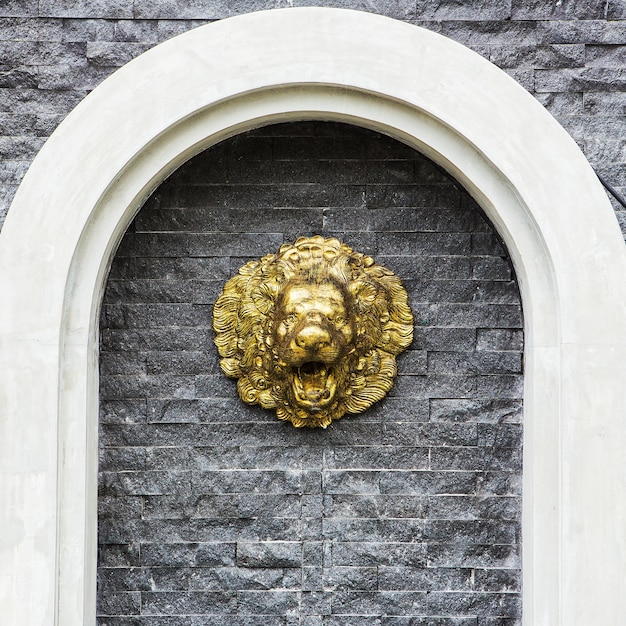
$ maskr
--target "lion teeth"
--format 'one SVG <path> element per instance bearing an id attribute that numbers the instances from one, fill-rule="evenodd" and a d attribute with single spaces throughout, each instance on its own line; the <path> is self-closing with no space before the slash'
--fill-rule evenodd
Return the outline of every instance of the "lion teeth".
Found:
<path id="1" fill-rule="evenodd" d="M 328 387 L 329 369 L 324 363 L 312 361 L 304 364 L 297 368 L 295 372 L 294 380 L 297 392 L 300 397 L 309 401 L 317 402 L 322 399 L 328 399 L 332 393 Z"/>

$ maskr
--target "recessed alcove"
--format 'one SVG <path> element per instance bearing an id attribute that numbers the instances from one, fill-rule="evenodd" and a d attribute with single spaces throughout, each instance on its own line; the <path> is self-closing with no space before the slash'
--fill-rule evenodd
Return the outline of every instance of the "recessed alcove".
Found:
<path id="1" fill-rule="evenodd" d="M 446 626 L 518 623 L 521 618 L 522 320 L 520 297 L 510 259 L 493 226 L 469 194 L 441 168 L 411 148 L 384 135 L 351 125 L 310 121 L 266 126 L 225 140 L 187 162 L 160 185 L 134 219 L 116 252 L 105 291 L 100 324 L 99 625 L 119 626 L 130 616 L 147 626 L 169 619 L 177 623 L 264 624 L 405 624 L 431 620 Z M 344 418 L 324 430 L 297 429 L 276 419 L 275 413 L 241 403 L 234 384 L 219 371 L 211 326 L 212 305 L 223 284 L 246 261 L 275 251 L 282 243 L 310 233 L 336 237 L 393 270 L 405 283 L 415 317 L 415 342 L 399 360 L 399 375 L 389 396 L 363 414 Z"/>

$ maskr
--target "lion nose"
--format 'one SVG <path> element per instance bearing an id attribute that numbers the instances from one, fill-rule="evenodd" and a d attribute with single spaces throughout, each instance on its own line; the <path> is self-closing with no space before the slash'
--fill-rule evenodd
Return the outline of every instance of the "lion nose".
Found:
<path id="1" fill-rule="evenodd" d="M 299 331 L 295 339 L 297 346 L 308 351 L 319 350 L 330 344 L 330 335 L 324 328 L 314 325 L 308 325 Z"/>

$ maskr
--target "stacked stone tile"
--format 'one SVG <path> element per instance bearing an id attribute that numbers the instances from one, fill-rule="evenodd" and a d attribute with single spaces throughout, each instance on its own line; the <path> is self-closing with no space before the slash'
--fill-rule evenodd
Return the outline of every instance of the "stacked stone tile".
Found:
<path id="1" fill-rule="evenodd" d="M 272 133 L 260 132 L 215 148 L 175 175 L 149 202 L 124 240 L 114 264 L 103 310 L 99 595 L 99 624 L 109 626 L 267 625 L 510 626 L 520 619 L 521 317 L 519 300 L 506 252 L 471 200 L 429 163 L 386 140 L 334 126 L 300 125 Z M 0 3 L 0 226 L 22 176 L 44 141 L 73 107 L 115 69 L 161 41 L 211 21 L 250 11 L 312 4 L 369 10 L 431 29 L 473 48 L 512 75 L 558 118 L 599 172 L 624 194 L 626 10 L 622 0 L 551 1 L 362 0 L 193 0 L 6 0 Z M 211 305 L 224 280 L 245 260 L 273 250 L 284 240 L 319 232 L 336 235 L 388 265 L 405 280 L 416 316 L 416 340 L 400 362 L 401 374 L 390 397 L 364 415 L 339 422 L 324 432 L 298 431 L 275 421 L 271 414 L 233 401 L 235 384 L 219 375 L 210 329 Z M 626 235 L 626 211 L 614 201 L 618 218 Z"/>
<path id="2" fill-rule="evenodd" d="M 142 209 L 119 247 L 107 286 L 101 319 L 101 450 L 99 516 L 98 626 L 296 626 L 415 626 L 510 626 L 518 623 L 521 611 L 522 317 L 519 296 L 509 260 L 494 231 L 470 197 L 448 176 L 414 151 L 381 135 L 343 125 L 312 122 L 269 127 L 229 140 L 196 157 L 167 180 Z M 276 250 L 281 243 L 313 232 L 339 237 L 358 251 L 369 253 L 404 279 L 416 320 L 414 345 L 399 358 L 400 374 L 390 396 L 367 412 L 335 422 L 326 430 L 302 430 L 278 421 L 273 413 L 240 402 L 234 384 L 220 373 L 210 327 L 212 305 L 225 280 L 247 260 Z"/>
<path id="3" fill-rule="evenodd" d="M 503 0 L 496 2 L 481 0 L 380 0 L 374 3 L 361 0 L 214 0 L 186 2 L 167 0 L 5 0 L 0 3 L 0 225 L 23 174 L 43 142 L 66 114 L 91 90 L 118 67 L 159 42 L 197 26 L 230 16 L 257 10 L 306 5 L 335 6 L 375 12 L 434 30 L 469 46 L 504 69 L 540 100 L 568 130 L 600 173 L 621 193 L 626 195 L 625 160 L 626 123 L 624 89 L 626 81 L 626 6 L 622 0 L 588 0 L 584 2 L 543 0 Z M 621 225 L 626 234 L 626 211 L 614 201 Z"/>

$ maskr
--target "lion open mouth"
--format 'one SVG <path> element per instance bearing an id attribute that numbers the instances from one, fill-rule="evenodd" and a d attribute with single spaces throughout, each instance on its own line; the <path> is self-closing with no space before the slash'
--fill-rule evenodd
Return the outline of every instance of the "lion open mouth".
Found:
<path id="1" fill-rule="evenodd" d="M 331 403 L 335 395 L 336 389 L 336 382 L 334 370 L 331 366 L 323 362 L 317 361 L 310 361 L 302 364 L 298 367 L 292 368 L 292 386 L 296 401 L 310 410 L 319 410 Z"/>

